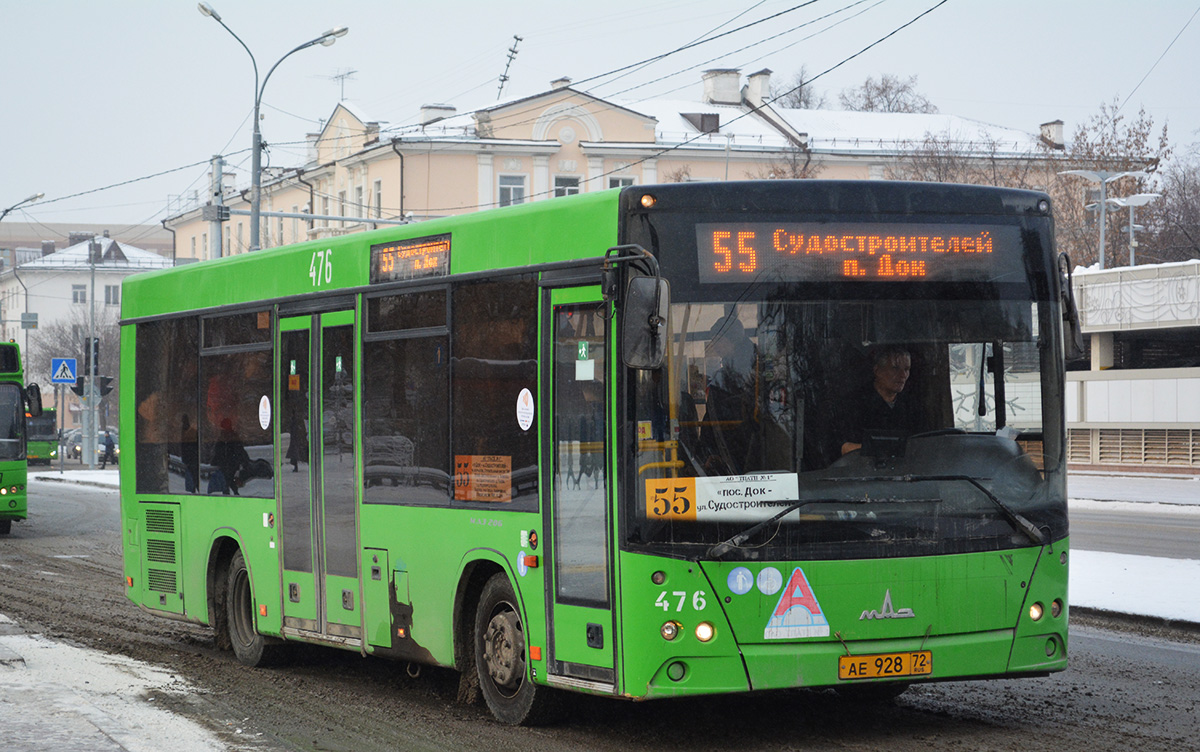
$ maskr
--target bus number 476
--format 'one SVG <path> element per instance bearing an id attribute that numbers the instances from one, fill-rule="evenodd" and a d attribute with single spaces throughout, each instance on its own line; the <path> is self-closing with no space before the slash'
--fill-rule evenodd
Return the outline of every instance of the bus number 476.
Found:
<path id="1" fill-rule="evenodd" d="M 321 251 L 317 251 L 313 253 L 310 263 L 309 276 L 314 288 L 322 285 L 331 283 L 332 279 L 332 249 L 328 249 Z"/>

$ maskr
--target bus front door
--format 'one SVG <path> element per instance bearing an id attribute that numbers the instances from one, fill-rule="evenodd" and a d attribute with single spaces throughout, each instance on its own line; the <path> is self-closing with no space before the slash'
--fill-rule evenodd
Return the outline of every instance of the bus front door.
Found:
<path id="1" fill-rule="evenodd" d="M 550 681 L 610 692 L 615 687 L 615 632 L 612 607 L 611 567 L 612 553 L 608 499 L 610 494 L 609 425 L 609 348 L 608 323 L 598 287 L 554 290 L 549 301 L 552 318 L 550 392 L 542 402 L 551 407 L 549 420 L 552 446 L 551 493 L 544 527 L 552 533 L 551 577 L 548 582 Z"/>
<path id="2" fill-rule="evenodd" d="M 282 556 L 284 632 L 344 640 L 361 639 L 361 598 L 358 573 L 355 466 L 354 311 L 337 311 L 280 319 L 280 437 L 277 445 L 281 447 L 279 524 Z"/>

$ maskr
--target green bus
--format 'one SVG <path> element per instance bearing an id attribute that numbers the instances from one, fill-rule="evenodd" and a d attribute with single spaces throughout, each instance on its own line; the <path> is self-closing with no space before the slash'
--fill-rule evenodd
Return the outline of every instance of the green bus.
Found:
<path id="1" fill-rule="evenodd" d="M 27 411 L 26 418 L 27 459 L 29 465 L 38 464 L 51 464 L 58 456 L 60 439 L 59 439 L 56 409 L 48 407 L 43 409 L 41 415 L 35 417 Z"/>
<path id="2" fill-rule="evenodd" d="M 890 697 L 917 681 L 1046 675 L 1067 666 L 1068 545 L 1064 411 L 1064 325 L 1075 311 L 1062 259 L 1055 255 L 1050 201 L 1036 192 L 920 183 L 803 180 L 637 186 L 547 200 L 295 245 L 126 278 L 122 301 L 122 423 L 126 435 L 121 487 L 126 595 L 153 613 L 213 626 L 217 642 L 250 666 L 283 660 L 288 641 L 322 644 L 408 662 L 456 668 L 504 723 L 534 723 L 549 717 L 563 689 L 636 700 L 799 687 L 834 687 L 850 695 Z"/>
<path id="3" fill-rule="evenodd" d="M 26 416 L 40 416 L 42 412 L 40 390 L 37 384 L 24 385 L 24 374 L 19 346 L 12 342 L 0 343 L 0 535 L 10 534 L 12 522 L 27 519 L 27 455 Z"/>

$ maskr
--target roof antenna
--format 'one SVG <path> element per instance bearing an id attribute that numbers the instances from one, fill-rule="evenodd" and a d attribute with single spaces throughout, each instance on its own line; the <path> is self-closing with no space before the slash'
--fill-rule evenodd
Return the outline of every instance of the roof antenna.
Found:
<path id="1" fill-rule="evenodd" d="M 348 79 L 352 79 L 358 71 L 352 69 L 340 70 L 332 76 L 326 77 L 330 80 L 335 80 L 339 82 L 340 86 L 340 95 L 339 102 L 345 101 L 345 84 Z"/>
<path id="2" fill-rule="evenodd" d="M 512 63 L 518 52 L 517 48 L 519 43 L 523 38 L 517 35 L 513 35 L 514 42 L 512 46 L 508 51 L 508 58 L 506 64 L 504 73 L 499 78 L 499 84 L 497 98 L 497 102 L 501 98 L 504 87 L 509 78 L 508 73 Z"/>

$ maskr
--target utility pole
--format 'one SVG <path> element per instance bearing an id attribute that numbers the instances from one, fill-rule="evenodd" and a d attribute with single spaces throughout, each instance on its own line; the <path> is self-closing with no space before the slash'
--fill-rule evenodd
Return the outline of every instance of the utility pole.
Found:
<path id="1" fill-rule="evenodd" d="M 211 203 L 217 207 L 223 206 L 223 183 L 224 161 L 222 155 L 213 155 L 211 163 L 210 190 Z M 213 218 L 210 224 L 210 258 L 214 259 L 222 256 L 223 239 L 222 234 L 222 222 L 220 218 L 220 209 L 213 213 Z"/>
<path id="2" fill-rule="evenodd" d="M 98 429 L 96 423 L 95 374 L 97 367 L 95 354 L 95 263 L 102 244 L 94 237 L 89 244 L 89 260 L 91 279 L 90 289 L 89 336 L 86 345 L 85 361 L 88 365 L 84 391 L 87 401 L 87 416 L 82 438 L 82 457 L 90 469 L 95 469 L 96 461 L 96 439 Z"/>

